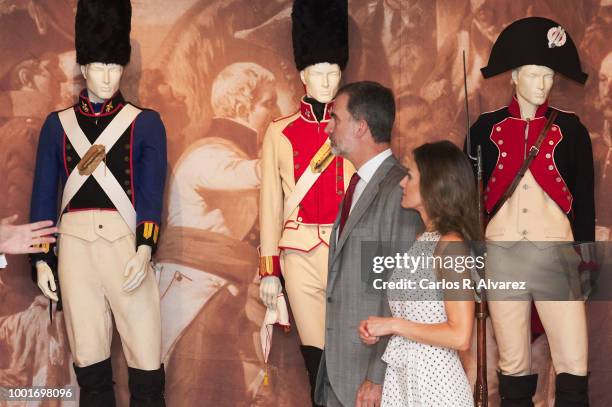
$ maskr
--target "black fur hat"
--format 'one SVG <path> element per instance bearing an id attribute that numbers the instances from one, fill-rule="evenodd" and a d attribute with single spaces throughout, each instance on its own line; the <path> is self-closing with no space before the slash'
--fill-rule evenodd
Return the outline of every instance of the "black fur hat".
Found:
<path id="1" fill-rule="evenodd" d="M 570 36 L 561 25 L 550 19 L 539 17 L 529 17 L 515 21 L 503 30 L 492 47 L 488 65 L 481 69 L 483 76 L 487 78 L 524 65 L 540 65 L 545 66 L 577 82 L 584 84 L 588 76 L 582 70 L 578 53 L 575 45 Z"/>
<path id="2" fill-rule="evenodd" d="M 131 5 L 130 0 L 78 0 L 75 27 L 75 42 L 77 63 L 81 65 L 97 62 L 118 64 L 123 66 L 127 65 L 130 59 L 131 48 L 130 41 L 131 19 Z"/>
<path id="3" fill-rule="evenodd" d="M 299 71 L 311 65 L 325 62 L 339 65 L 341 70 L 345 68 L 348 61 L 348 0 L 294 0 L 292 12 L 292 33 L 295 65 Z"/>

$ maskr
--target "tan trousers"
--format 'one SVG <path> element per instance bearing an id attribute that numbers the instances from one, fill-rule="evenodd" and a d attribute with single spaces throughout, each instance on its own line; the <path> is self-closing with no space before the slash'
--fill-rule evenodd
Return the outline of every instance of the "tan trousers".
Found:
<path id="1" fill-rule="evenodd" d="M 527 281 L 527 290 L 518 294 L 516 300 L 488 301 L 488 305 L 494 332 L 499 351 L 499 368 L 503 374 L 517 376 L 531 374 L 531 296 L 535 297 L 534 303 L 545 330 L 550 349 L 551 356 L 556 373 L 567 373 L 583 376 L 587 374 L 588 349 L 588 341 L 585 303 L 580 300 L 554 301 L 548 299 L 558 294 L 562 298 L 574 299 L 572 287 L 576 285 L 576 274 L 567 270 L 576 270 L 580 258 L 574 254 L 575 258 L 561 258 L 557 249 L 540 249 L 530 243 L 520 243 L 514 247 L 508 248 L 488 245 L 486 275 L 496 280 Z M 552 290 L 546 294 L 543 288 L 547 283 Z"/>
<path id="2" fill-rule="evenodd" d="M 296 323 L 302 346 L 312 346 L 323 349 L 325 340 L 325 308 L 328 267 L 328 256 L 329 248 L 322 244 L 309 252 L 284 249 L 281 256 L 282 271 L 285 282 L 285 286 L 290 304 L 292 313 Z"/>
<path id="3" fill-rule="evenodd" d="M 58 268 L 69 342 L 74 362 L 78 367 L 85 367 L 110 357 L 113 324 L 113 316 L 122 341 L 123 351 L 129 367 L 145 370 L 155 370 L 161 366 L 161 329 L 159 292 L 151 267 L 141 285 L 130 293 L 123 292 L 122 286 L 125 281 L 124 273 L 127 263 L 135 254 L 135 241 L 134 236 L 119 214 L 114 211 L 91 210 L 72 212 L 63 215 L 59 229 Z"/>

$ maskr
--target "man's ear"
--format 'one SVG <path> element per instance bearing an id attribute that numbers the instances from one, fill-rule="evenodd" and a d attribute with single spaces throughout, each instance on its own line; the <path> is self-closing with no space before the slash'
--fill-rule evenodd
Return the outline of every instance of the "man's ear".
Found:
<path id="1" fill-rule="evenodd" d="M 367 123 L 364 119 L 360 119 L 359 121 L 358 119 L 358 125 L 356 133 L 356 137 L 361 138 L 363 138 L 369 131 L 369 127 Z"/>
<path id="2" fill-rule="evenodd" d="M 22 87 L 33 88 L 34 86 L 31 79 L 32 79 L 28 74 L 28 69 L 24 67 L 24 68 L 19 69 L 18 73 L 17 73 L 19 80 L 20 83 Z"/>
<path id="3" fill-rule="evenodd" d="M 245 121 L 248 121 L 248 119 L 250 111 L 247 106 L 243 103 L 238 102 L 236 106 L 236 116 L 241 119 Z"/>

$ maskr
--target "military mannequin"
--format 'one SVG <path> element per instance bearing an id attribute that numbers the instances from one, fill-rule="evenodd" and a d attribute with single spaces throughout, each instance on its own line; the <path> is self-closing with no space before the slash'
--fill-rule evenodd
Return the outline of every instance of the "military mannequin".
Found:
<path id="1" fill-rule="evenodd" d="M 75 372 L 80 388 L 80 406 L 111 406 L 115 404 L 110 356 L 113 316 L 121 338 L 129 372 L 130 406 L 163 406 L 164 371 L 160 353 L 161 330 L 158 288 L 149 262 L 158 242 L 166 167 L 166 140 L 164 127 L 157 112 L 137 108 L 124 100 L 119 90 L 121 77 L 130 57 L 131 4 L 129 0 L 113 1 L 79 0 L 77 7 L 75 34 L 77 60 L 87 84 L 76 105 L 47 117 L 40 134 L 31 206 L 32 221 L 51 220 L 59 226 L 58 246 L 43 245 L 44 253 L 32 256 L 33 278 L 45 296 L 54 301 L 60 300 L 58 282 L 61 283 L 61 296 Z M 58 209 L 58 184 L 62 192 L 62 206 Z"/>
<path id="2" fill-rule="evenodd" d="M 485 208 L 490 219 L 485 233 L 488 243 L 487 274 L 500 279 L 515 278 L 526 282 L 529 287 L 526 297 L 494 301 L 489 293 L 489 308 L 499 352 L 499 390 L 502 406 L 532 406 L 537 384 L 537 374 L 531 374 L 530 337 L 530 313 L 533 300 L 547 336 L 556 373 L 556 406 L 588 406 L 587 379 L 588 344 L 585 305 L 582 298 L 570 297 L 552 300 L 560 292 L 540 291 L 537 286 L 552 287 L 564 268 L 576 272 L 581 260 L 577 253 L 570 250 L 571 261 L 564 263 L 557 255 L 563 242 L 593 242 L 595 227 L 592 150 L 588 132 L 575 114 L 548 106 L 548 97 L 557 72 L 581 84 L 588 76 L 582 72 L 576 48 L 568 33 L 556 22 L 538 16 L 515 21 L 502 32 L 493 46 L 488 65 L 481 71 L 486 78 L 511 70 L 515 94 L 508 106 L 481 115 L 471 128 L 471 149 L 475 152 L 478 145 L 482 147 Z M 517 175 L 532 150 L 536 154 L 523 176 Z M 513 191 L 511 187 L 515 179 L 520 180 Z"/>
<path id="3" fill-rule="evenodd" d="M 325 302 L 329 235 L 354 168 L 346 161 L 333 155 L 324 129 L 330 119 L 330 110 L 348 59 L 348 9 L 346 0 L 296 0 L 293 5 L 292 25 L 294 59 L 307 95 L 301 98 L 299 111 L 289 116 L 275 120 L 268 126 L 263 143 L 262 168 L 262 182 L 260 198 L 261 251 L 260 266 L 260 296 L 267 308 L 274 309 L 281 290 L 280 275 L 284 277 L 286 290 L 301 341 L 301 350 L 310 380 L 312 396 L 325 338 Z"/>

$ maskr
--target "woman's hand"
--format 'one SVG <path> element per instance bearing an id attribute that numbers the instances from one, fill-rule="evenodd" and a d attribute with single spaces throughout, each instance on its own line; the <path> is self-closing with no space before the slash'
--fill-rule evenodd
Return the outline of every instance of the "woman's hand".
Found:
<path id="1" fill-rule="evenodd" d="M 366 322 L 365 320 L 365 326 L 367 331 L 369 335 L 378 337 L 382 336 L 393 335 L 394 331 L 393 326 L 396 320 L 395 318 L 391 317 L 382 317 L 370 316 Z"/>
<path id="2" fill-rule="evenodd" d="M 361 341 L 366 345 L 372 345 L 376 344 L 379 340 L 379 337 L 370 335 L 370 334 L 367 329 L 367 320 L 364 320 L 360 322 L 360 324 L 358 330 Z"/>
<path id="3" fill-rule="evenodd" d="M 370 316 L 368 319 L 361 322 L 359 328 L 360 339 L 367 345 L 372 345 L 378 342 L 381 336 L 394 335 L 394 324 L 397 319 L 390 317 L 380 317 Z"/>

